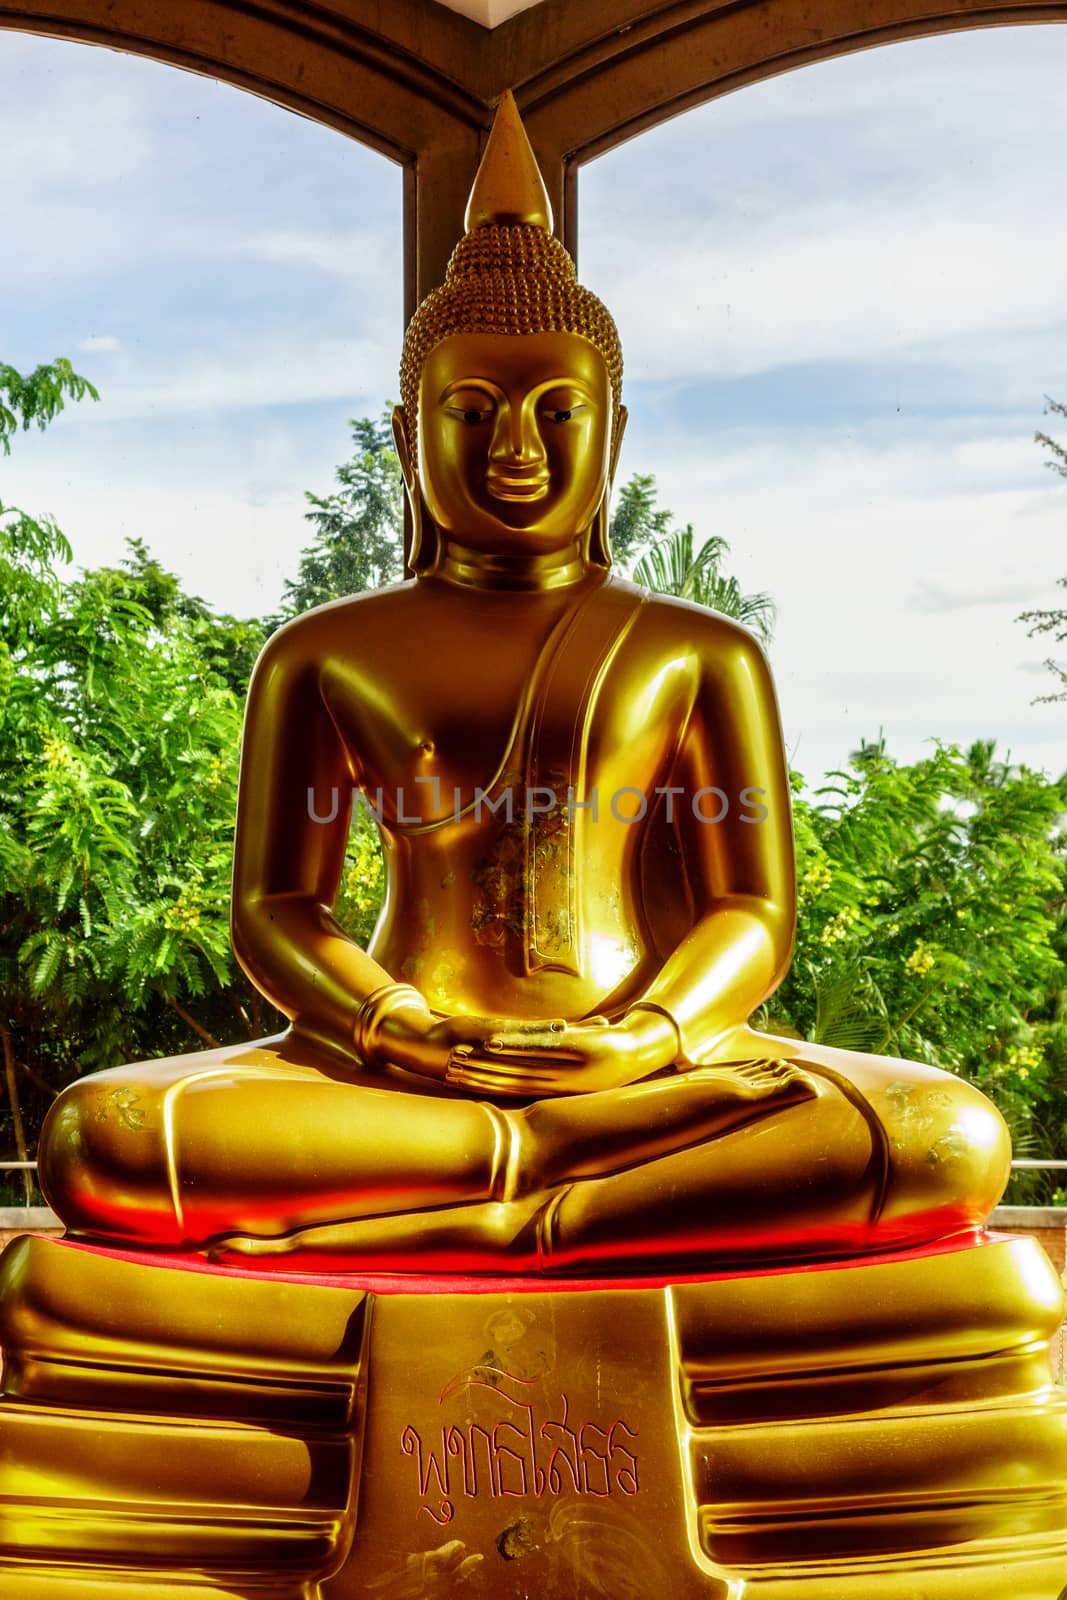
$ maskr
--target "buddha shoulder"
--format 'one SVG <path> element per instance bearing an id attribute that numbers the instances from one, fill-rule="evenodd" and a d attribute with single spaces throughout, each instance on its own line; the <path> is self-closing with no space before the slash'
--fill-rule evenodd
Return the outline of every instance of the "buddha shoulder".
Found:
<path id="1" fill-rule="evenodd" d="M 314 673 L 341 659 L 354 663 L 362 658 L 372 659 L 386 651 L 395 652 L 401 641 L 396 630 L 413 626 L 410 613 L 416 587 L 415 580 L 410 579 L 324 603 L 289 620 L 270 636 L 259 655 L 253 676 L 258 680 L 280 673 L 290 676 Z"/>
<path id="2" fill-rule="evenodd" d="M 638 640 L 658 658 L 677 659 L 683 656 L 714 675 L 719 672 L 753 671 L 761 677 L 768 676 L 769 670 L 763 648 L 754 634 L 737 620 L 689 600 L 649 591 L 639 619 Z"/>

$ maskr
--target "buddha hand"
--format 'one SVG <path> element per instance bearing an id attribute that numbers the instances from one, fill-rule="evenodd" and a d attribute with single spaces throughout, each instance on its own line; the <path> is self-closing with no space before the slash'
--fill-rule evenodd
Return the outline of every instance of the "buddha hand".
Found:
<path id="1" fill-rule="evenodd" d="M 489 1042 L 506 1039 L 525 1065 L 535 1060 L 552 1060 L 568 1025 L 561 1019 L 522 1019 L 464 1014 L 434 1015 L 416 990 L 398 984 L 370 999 L 371 1017 L 368 1025 L 357 1025 L 357 1050 L 369 1066 L 395 1066 L 435 1080 L 467 1088 L 462 1077 L 469 1062 L 473 1068 L 480 1062 L 493 1072 L 500 1066 Z M 499 1092 L 519 1095 L 529 1092 L 510 1083 Z"/>
<path id="2" fill-rule="evenodd" d="M 572 1022 L 539 1023 L 502 1021 L 488 1034 L 455 1046 L 445 1079 L 449 1084 L 483 1094 L 529 1097 L 583 1093 L 620 1087 L 637 1081 L 677 1062 L 680 1047 L 677 1028 L 665 1013 L 636 1005 L 615 1023 L 599 1015 Z"/>

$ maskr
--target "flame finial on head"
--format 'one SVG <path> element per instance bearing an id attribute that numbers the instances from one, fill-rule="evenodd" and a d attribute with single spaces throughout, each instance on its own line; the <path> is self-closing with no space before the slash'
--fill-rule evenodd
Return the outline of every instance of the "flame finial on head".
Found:
<path id="1" fill-rule="evenodd" d="M 620 403 L 622 356 L 614 321 L 599 299 L 577 282 L 574 264 L 563 244 L 552 235 L 552 210 L 543 180 L 510 90 L 503 95 L 472 189 L 466 213 L 466 231 L 450 258 L 443 283 L 426 296 L 408 326 L 401 361 L 401 397 L 412 442 L 417 432 L 416 399 L 419 379 L 427 354 L 443 339 L 461 331 L 521 335 L 526 333 L 560 331 L 583 336 L 599 350 L 607 363 L 616 414 Z"/>
<path id="2" fill-rule="evenodd" d="M 552 208 L 546 187 L 511 91 L 507 90 L 502 96 L 488 141 L 472 187 L 465 214 L 464 227 L 467 232 L 489 224 L 524 224 L 540 227 L 551 235 L 553 227 Z"/>

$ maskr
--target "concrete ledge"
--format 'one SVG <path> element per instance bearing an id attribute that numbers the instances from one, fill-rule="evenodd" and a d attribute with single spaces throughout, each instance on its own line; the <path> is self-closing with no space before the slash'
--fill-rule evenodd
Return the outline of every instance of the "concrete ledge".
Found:
<path id="1" fill-rule="evenodd" d="M 43 1229 L 52 1230 L 62 1229 L 63 1225 L 57 1215 L 47 1205 L 33 1207 L 0 1207 L 0 1231 L 15 1232 L 32 1232 Z"/>
<path id="2" fill-rule="evenodd" d="M 994 1229 L 1000 1227 L 1024 1229 L 1029 1228 L 1067 1228 L 1067 1207 L 1043 1206 L 999 1206 L 992 1213 L 989 1220 L 989 1226 Z"/>

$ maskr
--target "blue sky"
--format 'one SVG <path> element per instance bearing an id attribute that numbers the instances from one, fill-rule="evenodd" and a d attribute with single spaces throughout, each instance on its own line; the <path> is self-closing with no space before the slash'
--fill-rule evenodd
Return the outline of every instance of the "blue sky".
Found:
<path id="1" fill-rule="evenodd" d="M 1067 483 L 1044 470 L 1032 433 L 1045 426 L 1042 396 L 1067 392 L 1067 216 L 1062 159 L 1067 145 L 1067 28 L 1046 26 L 968 33 L 864 52 L 754 86 L 675 120 L 592 165 L 582 177 L 581 273 L 616 312 L 623 341 L 632 425 L 623 470 L 656 470 L 662 501 L 698 529 L 729 538 L 736 570 L 747 586 L 770 590 L 781 608 L 773 653 L 790 751 L 801 770 L 815 774 L 883 727 L 891 750 L 911 759 L 932 735 L 962 742 L 994 736 L 1018 757 L 1059 772 L 1067 763 L 1064 708 L 1028 704 L 1044 687 L 1040 648 L 1014 620 L 1020 610 L 1056 604 L 1055 577 L 1067 571 Z"/>
<path id="2" fill-rule="evenodd" d="M 1058 772 L 1067 762 L 1064 708 L 1029 705 L 1044 688 L 1040 648 L 1013 619 L 1022 608 L 1056 604 L 1055 578 L 1067 571 L 1067 484 L 1044 470 L 1033 438 L 1046 392 L 1067 400 L 1067 219 L 1061 174 L 1067 141 L 1067 26 L 1042 26 L 957 35 L 861 53 L 744 90 L 666 124 L 586 168 L 580 181 L 580 275 L 614 310 L 622 332 L 631 423 L 620 474 L 655 472 L 662 502 L 702 532 L 727 536 L 741 581 L 774 594 L 781 612 L 773 651 L 790 753 L 813 776 L 883 728 L 894 753 L 913 759 L 930 739 L 996 738 L 1017 757 Z M 102 403 L 69 412 L 46 436 L 24 435 L 0 470 L 0 498 L 57 515 L 83 565 L 119 558 L 124 536 L 138 535 L 199 594 L 240 613 L 270 609 L 308 536 L 303 490 L 325 491 L 348 446 L 347 418 L 374 412 L 395 392 L 400 329 L 400 169 L 334 133 L 223 85 L 114 52 L 0 32 L 0 147 L 19 154 L 0 171 L 5 281 L 0 357 L 22 367 L 65 353 L 101 388 Z"/>
<path id="3" fill-rule="evenodd" d="M 0 147 L 22 155 L 0 173 L 0 209 L 8 239 L 0 336 L 3 358 L 22 368 L 62 352 L 99 386 L 101 403 L 69 410 L 47 435 L 23 435 L 0 473 L 3 498 L 57 515 L 83 565 L 119 557 L 124 536 L 139 535 L 204 597 L 247 615 L 272 608 L 308 537 L 303 492 L 328 490 L 336 464 L 349 453 L 348 418 L 378 411 L 395 391 L 400 322 L 401 169 L 361 146 L 229 86 L 116 52 L 0 32 Z"/>

